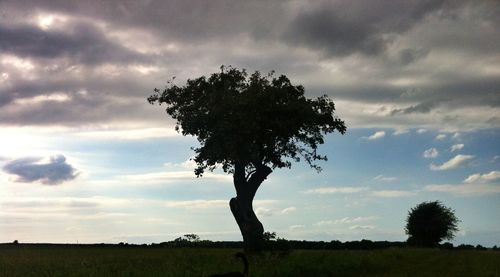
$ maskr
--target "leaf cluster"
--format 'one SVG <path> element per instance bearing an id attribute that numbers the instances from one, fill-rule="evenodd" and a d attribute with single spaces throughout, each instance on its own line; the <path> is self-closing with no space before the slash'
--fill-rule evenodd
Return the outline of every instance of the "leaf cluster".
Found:
<path id="1" fill-rule="evenodd" d="M 346 130 L 344 122 L 334 115 L 335 106 L 332 100 L 325 95 L 316 99 L 307 99 L 304 95 L 304 86 L 294 86 L 285 75 L 275 76 L 274 72 L 264 75 L 257 71 L 250 75 L 243 69 L 221 66 L 221 71 L 211 75 L 188 80 L 184 86 L 178 86 L 170 82 L 164 90 L 155 89 L 153 94 L 147 100 L 152 104 L 166 105 L 166 112 L 177 121 L 176 130 L 185 135 L 196 136 L 200 144 L 199 148 L 194 148 L 195 154 L 194 160 L 198 166 L 195 172 L 198 177 L 207 169 L 212 170 L 220 164 L 225 172 L 232 172 L 236 163 L 255 168 L 262 165 L 267 165 L 273 168 L 291 167 L 291 162 L 304 160 L 312 167 L 321 170 L 313 161 L 326 160 L 326 156 L 319 155 L 316 150 L 319 145 L 324 143 L 323 135 L 337 131 L 344 134 Z"/>

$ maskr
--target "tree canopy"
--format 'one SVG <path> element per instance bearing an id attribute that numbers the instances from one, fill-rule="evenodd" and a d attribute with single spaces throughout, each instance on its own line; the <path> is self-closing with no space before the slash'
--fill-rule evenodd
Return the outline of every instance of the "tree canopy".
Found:
<path id="1" fill-rule="evenodd" d="M 328 158 L 317 153 L 317 146 L 324 143 L 323 135 L 337 131 L 344 134 L 346 130 L 345 122 L 334 115 L 335 106 L 332 100 L 325 95 L 314 99 L 307 99 L 304 95 L 304 87 L 300 85 L 293 85 L 285 75 L 275 76 L 274 72 L 264 75 L 257 71 L 250 75 L 243 69 L 221 66 L 221 71 L 208 77 L 203 76 L 187 80 L 185 85 L 179 86 L 170 81 L 165 89 L 161 90 L 154 88 L 154 94 L 147 99 L 151 103 L 166 104 L 166 112 L 173 118 L 177 120 L 176 129 L 184 135 L 196 136 L 201 146 L 194 148 L 195 154 L 194 161 L 198 164 L 194 174 L 201 176 L 205 170 L 213 170 L 220 164 L 225 172 L 233 172 L 236 165 L 244 166 L 248 172 L 263 165 L 273 168 L 291 167 L 292 161 L 305 160 L 311 167 L 320 170 L 315 160 L 324 160 Z"/>
<path id="2" fill-rule="evenodd" d="M 450 240 L 454 238 L 454 233 L 459 230 L 457 225 L 459 221 L 453 210 L 445 206 L 439 201 L 437 201 L 420 203 L 409 211 L 405 231 L 409 235 L 408 242 L 411 245 L 428 247 L 437 245 L 444 239 Z"/>

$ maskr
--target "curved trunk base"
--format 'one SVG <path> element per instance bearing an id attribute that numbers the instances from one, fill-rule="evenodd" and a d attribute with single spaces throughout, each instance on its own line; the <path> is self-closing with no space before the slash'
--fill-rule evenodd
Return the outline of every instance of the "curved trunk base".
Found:
<path id="1" fill-rule="evenodd" d="M 251 201 L 246 201 L 242 199 L 235 197 L 230 200 L 230 207 L 234 217 L 238 225 L 244 240 L 244 247 L 245 251 L 253 252 L 262 250 L 264 242 L 263 237 L 264 229 L 262 223 L 258 219 L 254 213 Z"/>

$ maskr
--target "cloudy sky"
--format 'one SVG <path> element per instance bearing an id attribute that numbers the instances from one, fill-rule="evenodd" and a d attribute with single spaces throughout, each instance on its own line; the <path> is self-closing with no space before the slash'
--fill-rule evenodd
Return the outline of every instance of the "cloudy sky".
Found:
<path id="1" fill-rule="evenodd" d="M 206 240 L 240 240 L 239 231 L 228 207 L 228 200 L 235 195 L 231 177 L 216 171 L 197 180 L 193 173 L 191 146 L 196 146 L 196 139 L 177 134 L 162 107 L 148 105 L 146 99 L 155 87 L 162 88 L 174 75 L 176 84 L 182 85 L 186 79 L 217 72 L 222 65 L 287 75 L 295 84 L 304 84 L 308 98 L 327 94 L 335 100 L 338 114 L 348 125 L 347 135 L 329 135 L 320 150 L 330 158 L 320 175 L 301 163 L 272 173 L 256 195 L 255 207 L 267 230 L 289 239 L 328 240 L 405 240 L 404 223 L 408 210 L 420 202 L 437 200 L 454 209 L 461 222 L 455 243 L 500 245 L 500 36 L 500 5 L 498 1 L 391 1 L 235 1 L 229 0 L 129 1 L 7 0 L 0 3 L 0 242 L 117 242 L 148 243 L 169 240 L 186 233 L 196 233 Z"/>

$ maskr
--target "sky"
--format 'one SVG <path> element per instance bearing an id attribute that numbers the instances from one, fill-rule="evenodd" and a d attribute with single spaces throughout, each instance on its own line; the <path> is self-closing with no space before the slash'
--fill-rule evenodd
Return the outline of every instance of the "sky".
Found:
<path id="1" fill-rule="evenodd" d="M 196 138 L 182 136 L 174 130 L 175 123 L 160 106 L 152 106 L 145 101 L 155 88 L 162 88 L 175 76 L 175 83 L 182 86 L 187 79 L 218 72 L 222 65 L 287 75 L 295 85 L 304 85 L 307 97 L 314 98 L 326 94 L 335 101 L 337 115 L 347 123 L 347 134 L 329 134 L 319 149 L 329 160 L 318 164 L 324 169 L 319 174 L 305 164 L 295 163 L 291 169 L 276 169 L 261 186 L 254 201 L 254 207 L 266 230 L 288 239 L 323 240 L 406 240 L 404 228 L 408 210 L 422 202 L 438 200 L 454 210 L 460 221 L 454 244 L 500 245 L 500 32 L 500 2 L 492 0 L 466 1 L 427 0 L 313 1 L 150 0 L 146 1 L 4 0 L 0 2 L 0 242 L 96 243 L 101 242 L 156 243 L 173 239 L 187 233 L 195 233 L 205 240 L 241 240 L 241 235 L 229 209 L 229 199 L 235 196 L 232 177 L 219 170 L 195 178 L 191 147 L 197 146 Z"/>

